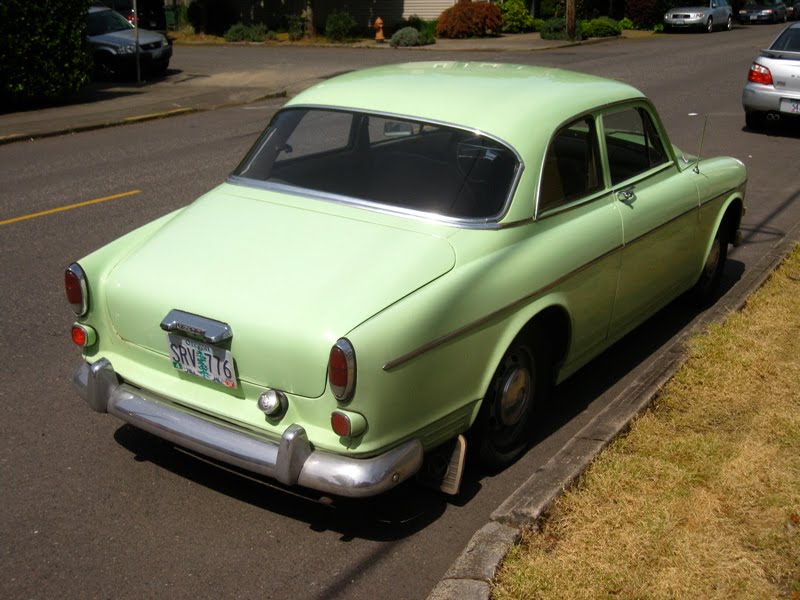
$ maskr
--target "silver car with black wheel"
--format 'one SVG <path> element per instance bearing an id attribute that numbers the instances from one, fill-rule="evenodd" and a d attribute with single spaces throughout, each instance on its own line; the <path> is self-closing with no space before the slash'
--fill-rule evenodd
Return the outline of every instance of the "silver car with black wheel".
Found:
<path id="1" fill-rule="evenodd" d="M 773 122 L 800 116 L 800 23 L 794 23 L 783 30 L 767 49 L 762 50 L 751 66 L 748 75 L 748 80 L 743 90 L 742 101 L 747 126 L 752 129 L 762 127 L 768 120 Z"/>
<path id="2" fill-rule="evenodd" d="M 727 30 L 732 29 L 733 23 L 732 10 L 727 0 L 678 0 L 674 5 L 664 16 L 664 28 L 665 32 L 682 29 L 692 29 L 705 31 L 710 33 L 716 28 Z"/>

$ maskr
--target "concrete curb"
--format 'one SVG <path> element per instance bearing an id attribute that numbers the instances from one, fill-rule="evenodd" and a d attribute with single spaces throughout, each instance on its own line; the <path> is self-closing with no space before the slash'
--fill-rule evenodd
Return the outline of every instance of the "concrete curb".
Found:
<path id="1" fill-rule="evenodd" d="M 42 132 L 15 134 L 0 137 L 0 146 L 21 141 L 29 141 L 69 134 L 132 124 L 200 112 L 204 112 L 218 109 L 243 105 L 274 98 L 283 98 L 287 96 L 287 90 L 282 90 L 247 99 L 228 102 L 206 107 L 185 107 L 156 112 L 148 114 L 129 117 L 124 117 L 103 122 L 74 126 Z"/>
<path id="2" fill-rule="evenodd" d="M 477 532 L 429 595 L 427 600 L 489 600 L 491 596 L 491 583 L 498 568 L 513 544 L 519 543 L 523 529 L 538 526 L 559 496 L 575 484 L 598 455 L 610 442 L 628 429 L 632 420 L 652 405 L 664 385 L 685 361 L 684 344 L 689 337 L 712 322 L 720 321 L 727 315 L 743 308 L 751 294 L 759 288 L 786 257 L 800 237 L 800 223 L 791 230 L 722 298 L 699 318 L 692 328 L 650 358 L 648 367 L 640 377 L 619 394 L 547 463 L 537 471 L 491 514 L 489 523 Z"/>

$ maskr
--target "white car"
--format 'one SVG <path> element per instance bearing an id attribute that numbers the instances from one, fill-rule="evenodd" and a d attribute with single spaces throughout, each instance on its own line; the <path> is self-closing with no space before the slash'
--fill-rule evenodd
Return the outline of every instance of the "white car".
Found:
<path id="1" fill-rule="evenodd" d="M 767 49 L 762 50 L 751 66 L 742 96 L 742 102 L 745 113 L 746 125 L 753 130 L 764 125 L 766 121 L 778 121 L 786 117 L 795 117 L 800 115 L 800 23 L 794 23 L 783 30 Z"/>

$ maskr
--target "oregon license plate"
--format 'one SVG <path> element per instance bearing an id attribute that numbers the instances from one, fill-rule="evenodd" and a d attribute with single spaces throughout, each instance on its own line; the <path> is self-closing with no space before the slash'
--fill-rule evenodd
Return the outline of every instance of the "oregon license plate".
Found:
<path id="1" fill-rule="evenodd" d="M 218 383 L 230 388 L 237 388 L 233 357 L 229 351 L 208 344 L 184 337 L 168 333 L 168 342 L 170 357 L 174 368 L 212 382 Z"/>
<path id="2" fill-rule="evenodd" d="M 780 111 L 787 113 L 800 114 L 800 100 L 796 100 L 783 98 L 780 105 Z"/>

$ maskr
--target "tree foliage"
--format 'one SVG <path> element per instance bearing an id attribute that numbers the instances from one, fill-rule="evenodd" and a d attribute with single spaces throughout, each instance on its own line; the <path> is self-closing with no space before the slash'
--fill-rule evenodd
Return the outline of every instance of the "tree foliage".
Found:
<path id="1" fill-rule="evenodd" d="M 468 0 L 460 0 L 457 4 L 445 10 L 439 17 L 436 30 L 436 36 L 444 38 L 458 38 L 481 37 L 492 35 L 499 35 L 502 27 L 502 15 L 497 5 L 486 2 L 472 2 Z"/>
<path id="2" fill-rule="evenodd" d="M 88 0 L 1 0 L 0 5 L 0 101 L 3 109 L 34 103 L 50 101 L 66 96 L 76 91 L 89 80 L 92 64 L 86 41 L 87 12 Z"/>

